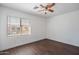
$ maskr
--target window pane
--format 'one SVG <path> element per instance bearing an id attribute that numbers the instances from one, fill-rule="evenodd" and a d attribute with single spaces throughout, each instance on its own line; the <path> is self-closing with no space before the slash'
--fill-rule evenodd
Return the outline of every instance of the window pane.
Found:
<path id="1" fill-rule="evenodd" d="M 20 25 L 20 18 L 16 17 L 8 17 L 8 24 Z"/>
<path id="2" fill-rule="evenodd" d="M 27 34 L 31 34 L 31 28 L 29 22 L 30 21 L 26 19 L 22 19 L 22 33 Z"/>
<path id="3" fill-rule="evenodd" d="M 20 31 L 20 18 L 14 17 L 9 16 L 8 19 L 8 35 L 14 35 L 19 32 L 17 31 Z"/>

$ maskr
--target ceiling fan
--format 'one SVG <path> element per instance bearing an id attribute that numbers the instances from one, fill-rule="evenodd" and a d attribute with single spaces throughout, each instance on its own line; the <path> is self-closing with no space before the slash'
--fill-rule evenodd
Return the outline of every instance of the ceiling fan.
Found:
<path id="1" fill-rule="evenodd" d="M 38 11 L 44 11 L 46 15 L 48 11 L 49 12 L 54 12 L 53 6 L 54 8 L 55 3 L 47 3 L 46 5 L 40 4 L 39 6 L 35 6 L 34 9 L 42 9 Z"/>

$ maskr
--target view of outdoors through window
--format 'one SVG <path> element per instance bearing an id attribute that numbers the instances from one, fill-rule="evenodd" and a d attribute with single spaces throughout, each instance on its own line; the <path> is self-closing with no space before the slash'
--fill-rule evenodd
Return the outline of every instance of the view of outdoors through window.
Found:
<path id="1" fill-rule="evenodd" d="M 19 35 L 30 35 L 31 33 L 31 28 L 28 20 L 23 18 L 16 17 L 8 16 L 8 36 Z"/>

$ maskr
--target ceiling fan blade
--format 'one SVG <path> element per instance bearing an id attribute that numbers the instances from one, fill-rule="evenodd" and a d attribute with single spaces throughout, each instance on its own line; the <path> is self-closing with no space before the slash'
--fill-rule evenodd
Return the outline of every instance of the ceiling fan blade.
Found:
<path id="1" fill-rule="evenodd" d="M 47 11 L 53 12 L 55 11 L 50 9 Z"/>
<path id="2" fill-rule="evenodd" d="M 56 4 L 54 3 L 48 3 L 47 7 L 50 8 L 51 8 Z"/>
<path id="3" fill-rule="evenodd" d="M 51 6 L 54 6 L 55 4 L 56 3 L 52 3 Z"/>
<path id="4" fill-rule="evenodd" d="M 46 7 L 41 4 L 39 5 L 43 8 L 44 8 Z"/>
<path id="5" fill-rule="evenodd" d="M 32 9 L 37 9 L 40 8 L 36 6 Z"/>

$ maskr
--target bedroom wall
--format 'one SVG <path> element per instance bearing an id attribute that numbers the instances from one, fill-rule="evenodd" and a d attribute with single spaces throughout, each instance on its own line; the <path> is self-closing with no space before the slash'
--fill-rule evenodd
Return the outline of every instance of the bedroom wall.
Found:
<path id="1" fill-rule="evenodd" d="M 0 26 L 0 48 L 1 46 L 1 24 Z M 1 23 L 1 7 L 0 9 L 0 25 Z"/>
<path id="2" fill-rule="evenodd" d="M 46 30 L 46 23 L 44 18 L 42 18 L 35 16 L 31 15 L 18 11 L 4 7 L 0 7 L 0 13 L 1 11 L 0 16 L 1 14 L 0 18 L 1 16 L 0 23 L 1 21 L 0 26 L 0 37 L 1 35 L 0 40 L 1 44 L 0 45 L 1 45 L 0 50 L 4 50 L 10 48 L 24 44 L 30 43 L 38 40 L 44 39 L 46 36 L 46 32 L 45 34 Z M 13 16 L 25 18 L 29 20 L 32 30 L 31 29 L 32 33 L 31 35 L 20 36 L 14 37 L 9 37 L 8 39 L 7 32 L 7 18 L 8 14 L 9 16 Z"/>
<path id="3" fill-rule="evenodd" d="M 75 11 L 73 12 L 67 13 L 53 17 L 47 21 L 47 38 L 58 41 L 62 42 L 73 45 L 78 46 L 79 46 L 79 11 Z"/>

